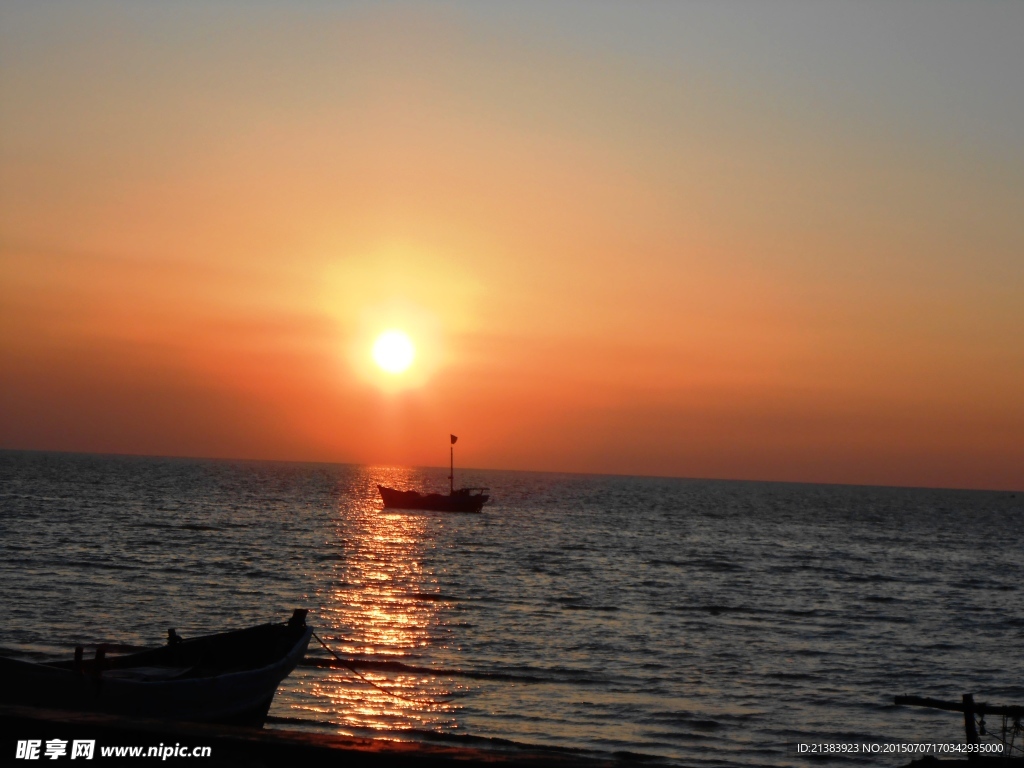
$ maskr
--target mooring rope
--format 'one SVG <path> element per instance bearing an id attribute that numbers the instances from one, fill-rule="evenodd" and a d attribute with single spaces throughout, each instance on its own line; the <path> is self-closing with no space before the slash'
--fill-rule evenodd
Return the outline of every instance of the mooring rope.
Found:
<path id="1" fill-rule="evenodd" d="M 367 678 L 352 666 L 335 653 L 314 631 L 311 635 L 316 638 L 324 649 L 333 656 L 340 665 L 354 674 L 367 684 L 376 689 L 388 695 L 407 702 L 425 705 L 430 705 L 450 702 L 452 699 L 443 699 L 434 701 L 409 698 L 393 692 L 375 683 Z"/>

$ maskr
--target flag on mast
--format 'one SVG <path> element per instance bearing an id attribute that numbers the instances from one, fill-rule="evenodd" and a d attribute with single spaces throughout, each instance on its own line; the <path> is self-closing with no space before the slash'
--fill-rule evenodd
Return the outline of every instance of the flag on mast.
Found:
<path id="1" fill-rule="evenodd" d="M 454 435 L 450 435 L 451 444 L 454 445 L 456 442 L 458 438 Z"/>

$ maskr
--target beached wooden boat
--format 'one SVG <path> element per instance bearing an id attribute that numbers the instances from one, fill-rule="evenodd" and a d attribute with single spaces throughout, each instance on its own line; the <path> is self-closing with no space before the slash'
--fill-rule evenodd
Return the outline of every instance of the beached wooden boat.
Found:
<path id="1" fill-rule="evenodd" d="M 0 702 L 64 710 L 88 711 L 177 720 L 262 726 L 279 683 L 291 672 L 304 655 L 313 630 L 305 625 L 306 610 L 296 610 L 288 623 L 275 623 L 184 640 L 171 629 L 166 646 L 108 658 L 106 646 L 98 646 L 95 659 L 83 659 L 82 647 L 76 648 L 75 661 L 39 664 L 0 657 Z"/>
<path id="2" fill-rule="evenodd" d="M 413 490 L 403 491 L 380 485 L 377 486 L 385 508 L 454 512 L 480 513 L 489 496 L 483 492 L 490 489 L 483 487 L 454 488 L 454 472 L 453 447 L 458 438 L 454 435 L 450 435 L 450 494 L 428 493 L 424 494 Z"/>
<path id="3" fill-rule="evenodd" d="M 450 494 L 440 494 L 436 493 L 422 494 L 416 491 L 402 491 L 379 485 L 378 489 L 386 508 L 456 512 L 480 513 L 489 496 L 483 493 L 487 488 L 464 488 L 452 490 Z"/>

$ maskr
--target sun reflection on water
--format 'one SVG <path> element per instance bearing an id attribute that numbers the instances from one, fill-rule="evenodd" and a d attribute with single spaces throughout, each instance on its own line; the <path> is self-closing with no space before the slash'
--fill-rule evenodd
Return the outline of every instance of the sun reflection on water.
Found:
<path id="1" fill-rule="evenodd" d="M 334 541 L 325 542 L 331 553 L 320 576 L 319 601 L 322 607 L 315 619 L 319 634 L 337 655 L 354 666 L 366 679 L 398 696 L 392 696 L 358 679 L 350 670 L 336 667 L 312 670 L 303 695 L 293 708 L 298 716 L 329 722 L 345 730 L 447 730 L 457 727 L 454 717 L 455 706 L 447 701 L 453 692 L 451 681 L 429 672 L 428 646 L 441 640 L 443 602 L 436 577 L 423 567 L 423 555 L 432 544 L 430 527 L 439 521 L 429 514 L 383 511 L 376 487 L 378 483 L 400 487 L 411 486 L 410 470 L 367 468 L 361 472 L 359 485 L 341 496 L 350 507 L 336 520 Z M 310 656 L 327 659 L 327 653 L 310 645 Z"/>

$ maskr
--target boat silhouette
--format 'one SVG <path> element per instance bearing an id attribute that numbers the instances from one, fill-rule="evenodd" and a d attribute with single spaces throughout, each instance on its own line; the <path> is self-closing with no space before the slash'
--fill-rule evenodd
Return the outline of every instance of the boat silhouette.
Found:
<path id="1" fill-rule="evenodd" d="M 4 683 L 0 688 L 0 703 L 55 709 L 165 719 L 262 727 L 279 684 L 303 658 L 313 630 L 305 624 L 306 610 L 298 608 L 287 623 L 268 624 L 184 640 L 170 628 L 166 646 L 118 656 L 106 656 L 109 645 L 98 645 L 95 659 L 85 659 L 82 646 L 77 647 L 74 661 L 37 663 L 0 657 L 0 670 Z"/>
<path id="2" fill-rule="evenodd" d="M 385 508 L 451 512 L 480 513 L 484 504 L 488 501 L 489 495 L 483 492 L 490 490 L 485 487 L 467 487 L 454 489 L 454 470 L 453 447 L 458 438 L 454 435 L 450 435 L 450 490 L 448 494 L 432 493 L 423 493 L 413 490 L 399 490 L 380 485 L 377 486 Z"/>

